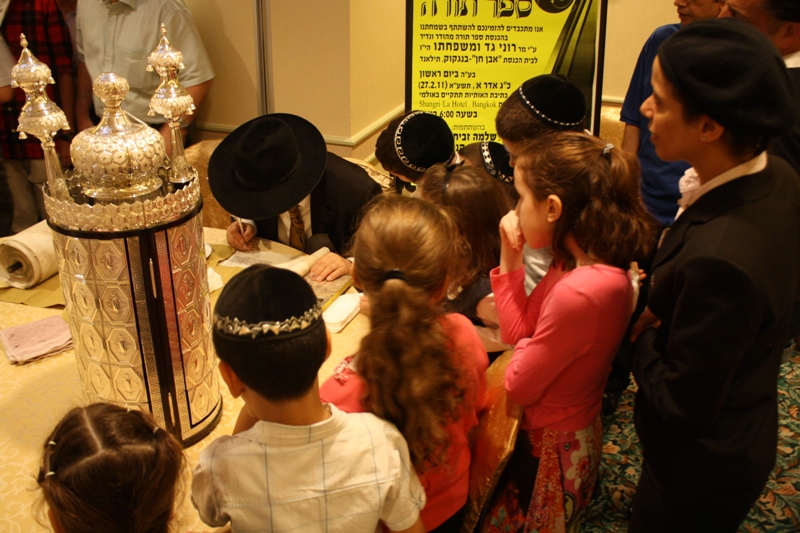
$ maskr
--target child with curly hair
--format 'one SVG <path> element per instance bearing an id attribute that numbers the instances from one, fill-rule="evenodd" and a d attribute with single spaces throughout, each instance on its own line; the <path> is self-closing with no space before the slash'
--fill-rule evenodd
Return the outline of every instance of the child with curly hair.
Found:
<path id="1" fill-rule="evenodd" d="M 470 321 L 461 315 L 444 313 L 441 305 L 449 286 L 460 285 L 458 278 L 463 250 L 455 223 L 442 209 L 426 201 L 400 196 L 380 198 L 365 215 L 357 232 L 353 249 L 355 259 L 353 272 L 354 282 L 364 290 L 370 303 L 371 331 L 362 340 L 358 353 L 342 362 L 320 391 L 322 398 L 349 412 L 369 411 L 395 424 L 407 440 L 412 462 L 427 493 L 427 504 L 420 515 L 427 531 L 447 532 L 460 530 L 467 497 L 471 455 L 467 435 L 476 424 L 485 393 L 485 372 L 488 366 L 487 354 Z"/>

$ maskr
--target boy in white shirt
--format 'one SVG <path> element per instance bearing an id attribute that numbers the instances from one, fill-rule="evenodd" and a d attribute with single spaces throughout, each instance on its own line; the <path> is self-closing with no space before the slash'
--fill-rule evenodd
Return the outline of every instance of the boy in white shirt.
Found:
<path id="1" fill-rule="evenodd" d="M 371 414 L 347 414 L 320 401 L 317 371 L 330 352 L 330 341 L 315 294 L 303 279 L 289 271 L 256 264 L 234 277 L 225 287 L 216 306 L 213 323 L 213 342 L 220 358 L 219 371 L 234 397 L 243 397 L 245 406 L 232 435 L 216 439 L 201 455 L 192 484 L 192 498 L 204 523 L 220 527 L 230 522 L 233 531 L 352 532 L 372 533 L 381 521 L 391 531 L 416 533 L 425 531 L 418 513 L 425 505 L 425 494 L 410 463 L 406 442 L 395 427 Z"/>

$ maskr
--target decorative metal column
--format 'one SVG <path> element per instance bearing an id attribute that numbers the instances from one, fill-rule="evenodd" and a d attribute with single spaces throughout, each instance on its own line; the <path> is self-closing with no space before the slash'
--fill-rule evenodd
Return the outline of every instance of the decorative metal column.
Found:
<path id="1" fill-rule="evenodd" d="M 211 315 L 205 262 L 200 187 L 195 174 L 186 171 L 180 184 L 170 180 L 173 174 L 161 134 L 120 108 L 129 87 L 126 79 L 113 73 L 103 73 L 94 81 L 94 92 L 106 106 L 100 124 L 76 135 L 70 148 L 75 171 L 61 172 L 52 139 L 58 129 L 67 127 L 65 119 L 38 120 L 32 127 L 23 108 L 19 131 L 40 137 L 46 154 L 48 178 L 43 194 L 59 262 L 59 270 L 82 383 L 89 401 L 105 401 L 152 412 L 158 424 L 188 445 L 199 441 L 215 427 L 221 417 L 222 403 L 211 335 Z M 44 112 L 37 115 L 63 118 L 63 113 L 43 92 L 51 71 L 25 49 L 12 76 Z M 174 78 L 179 93 L 185 91 Z"/>
<path id="2" fill-rule="evenodd" d="M 181 115 L 186 114 L 192 114 L 195 108 L 192 97 L 181 85 L 177 76 L 177 71 L 184 68 L 182 53 L 171 46 L 167 38 L 165 25 L 161 23 L 161 30 L 162 36 L 157 48 L 148 57 L 148 71 L 156 71 L 161 79 L 161 83 L 152 97 L 148 114 L 153 117 L 157 112 L 166 118 L 170 127 L 171 153 L 171 165 L 170 180 L 174 183 L 187 183 L 197 178 L 197 172 L 186 161 L 181 130 Z"/>

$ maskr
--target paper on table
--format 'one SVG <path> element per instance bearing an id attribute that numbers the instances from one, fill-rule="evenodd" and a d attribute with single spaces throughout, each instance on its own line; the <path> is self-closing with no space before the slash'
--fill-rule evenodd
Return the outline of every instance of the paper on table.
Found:
<path id="1" fill-rule="evenodd" d="M 56 275 L 49 278 L 35 287 L 27 289 L 19 289 L 11 287 L 5 288 L 0 288 L 0 301 L 11 303 L 17 303 L 35 307 L 47 308 L 59 305 L 63 306 L 65 303 L 59 276 Z"/>
<path id="2" fill-rule="evenodd" d="M 240 251 L 235 252 L 231 257 L 219 263 L 220 266 L 245 268 L 257 264 L 264 264 L 286 269 L 290 270 L 301 276 L 305 276 L 310 270 L 314 263 L 323 256 L 331 251 L 326 247 L 323 247 L 312 254 L 291 258 L 285 255 L 271 251 L 263 251 L 263 250 L 244 252 Z"/>
<path id="3" fill-rule="evenodd" d="M 223 280 L 220 274 L 219 274 L 211 268 L 207 268 L 207 277 L 209 293 L 211 293 L 217 290 L 222 288 L 224 284 Z"/>
<path id="4" fill-rule="evenodd" d="M 220 262 L 219 265 L 227 267 L 234 267 L 245 268 L 257 264 L 263 264 L 276 266 L 279 263 L 284 263 L 290 260 L 290 258 L 282 254 L 270 251 L 255 251 L 245 252 L 237 251 L 226 260 Z"/>
<path id="5" fill-rule="evenodd" d="M 360 294 L 356 293 L 340 295 L 323 313 L 323 318 L 329 330 L 333 333 L 338 333 L 357 315 L 360 309 Z"/>

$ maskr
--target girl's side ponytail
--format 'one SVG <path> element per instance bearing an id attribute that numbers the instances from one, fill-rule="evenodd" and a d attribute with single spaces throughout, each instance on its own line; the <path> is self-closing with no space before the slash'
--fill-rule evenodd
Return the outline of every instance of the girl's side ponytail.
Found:
<path id="1" fill-rule="evenodd" d="M 440 320 L 443 314 L 441 304 L 449 282 L 449 276 L 461 252 L 457 230 L 451 218 L 440 208 L 424 201 L 398 196 L 379 199 L 364 216 L 354 241 L 355 273 L 370 302 L 371 332 L 362 339 L 356 363 L 358 372 L 367 384 L 366 405 L 373 413 L 394 423 L 406 439 L 414 466 L 420 472 L 444 462 L 449 439 L 444 427 L 448 418 L 457 418 L 463 398 L 460 370 L 455 363 Z"/>

